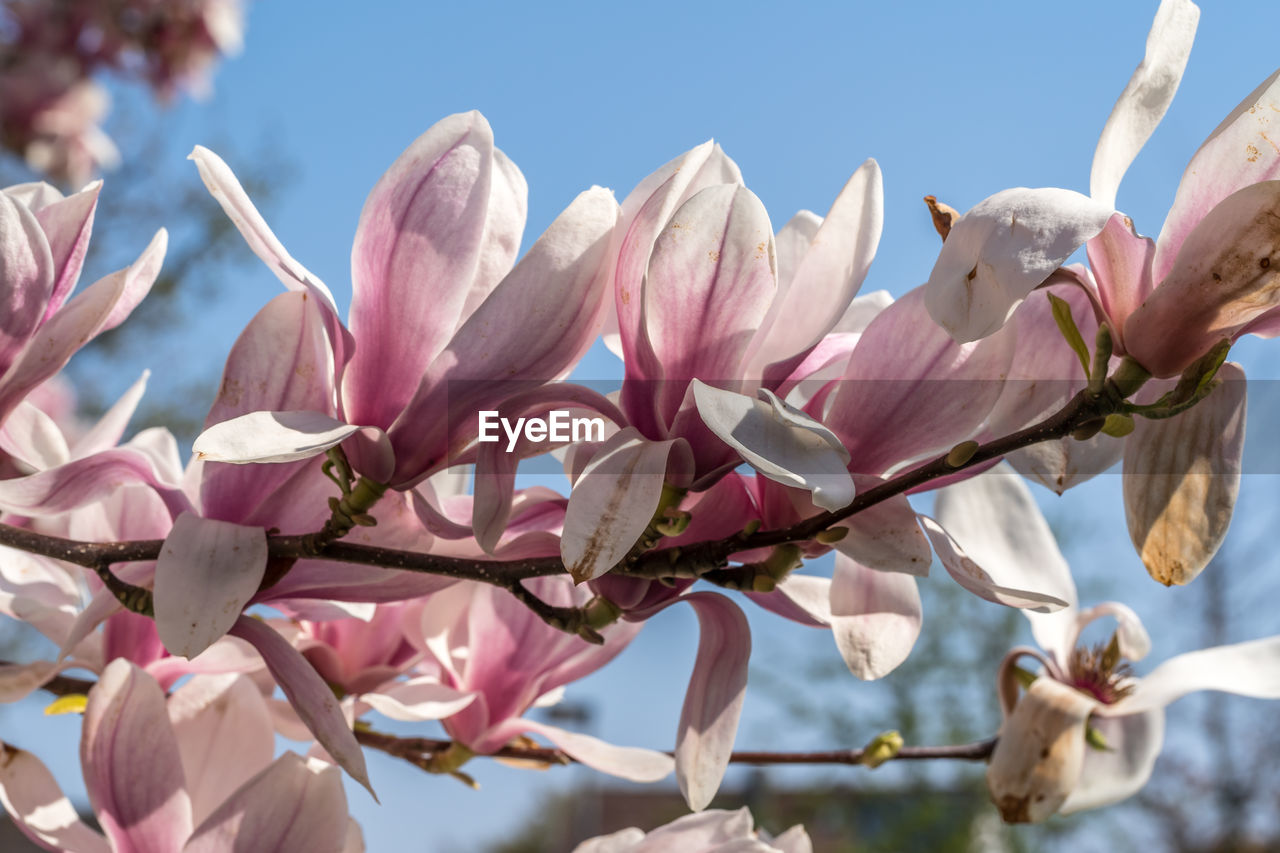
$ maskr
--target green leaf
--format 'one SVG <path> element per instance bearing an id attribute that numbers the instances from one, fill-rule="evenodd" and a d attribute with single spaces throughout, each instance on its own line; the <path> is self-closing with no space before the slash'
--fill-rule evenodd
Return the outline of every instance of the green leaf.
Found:
<path id="1" fill-rule="evenodd" d="M 1063 337 L 1075 352 L 1086 375 L 1090 373 L 1090 358 L 1088 349 L 1082 336 L 1074 320 L 1069 304 L 1064 300 L 1051 293 L 1046 293 L 1050 301 L 1053 317 Z"/>

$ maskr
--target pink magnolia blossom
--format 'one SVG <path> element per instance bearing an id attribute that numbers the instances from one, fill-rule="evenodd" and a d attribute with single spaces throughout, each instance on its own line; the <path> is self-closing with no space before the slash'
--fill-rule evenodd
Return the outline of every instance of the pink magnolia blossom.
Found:
<path id="1" fill-rule="evenodd" d="M 537 705 L 558 698 L 559 689 L 605 665 L 620 653 L 641 626 L 619 622 L 601 629 L 606 642 L 598 646 L 548 625 L 506 591 L 480 583 L 464 582 L 432 595 L 418 605 L 418 626 L 407 635 L 426 657 L 417 670 L 423 674 L 363 695 L 361 699 L 385 715 L 402 720 L 441 719 L 451 738 L 478 754 L 492 753 L 525 733 L 539 735 L 589 767 L 635 781 L 655 781 L 670 774 L 673 761 L 666 755 L 645 749 L 621 747 L 530 720 L 522 715 Z M 590 594 L 573 586 L 566 577 L 548 577 L 525 582 L 530 591 L 554 606 L 582 606 Z"/>
<path id="2" fill-rule="evenodd" d="M 602 323 L 604 278 L 600 266 L 618 215 L 610 192 L 596 187 L 580 195 L 513 268 L 525 216 L 525 181 L 517 168 L 495 147 L 487 121 L 475 112 L 447 117 L 427 131 L 392 166 L 370 193 L 357 228 L 352 264 L 354 295 L 350 320 L 355 351 L 331 321 L 335 357 L 336 411 L 254 412 L 207 429 L 194 446 L 203 459 L 234 462 L 290 461 L 315 454 L 363 432 L 347 449 L 358 472 L 399 489 L 409 488 L 452 463 L 477 438 L 479 410 L 492 409 L 516 392 L 535 388 L 565 373 L 591 343 Z M 258 214 L 226 164 L 204 148 L 192 154 L 208 186 L 255 251 L 289 288 L 318 294 L 331 318 L 336 317 L 328 289 L 286 252 Z M 613 408 L 594 394 L 595 405 Z"/>
<path id="3" fill-rule="evenodd" d="M 227 850 L 235 839 L 253 838 L 254 850 L 346 853 L 364 849 L 359 829 L 349 818 L 338 768 L 287 752 L 273 761 L 274 741 L 270 718 L 258 688 L 242 676 L 197 676 L 168 697 L 150 676 L 124 659 L 108 665 L 87 698 L 80 754 L 90 804 L 103 831 L 101 835 L 82 822 L 44 765 L 30 752 L 0 743 L 0 801 L 18 828 L 40 847 L 74 853 L 143 849 L 166 853 Z"/>

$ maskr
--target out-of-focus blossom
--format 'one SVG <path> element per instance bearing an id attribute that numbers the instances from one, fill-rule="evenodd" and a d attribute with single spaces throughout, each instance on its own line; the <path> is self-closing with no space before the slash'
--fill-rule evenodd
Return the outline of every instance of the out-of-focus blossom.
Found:
<path id="1" fill-rule="evenodd" d="M 103 835 L 82 822 L 43 763 L 28 751 L 0 743 L 0 801 L 18 828 L 35 842 L 50 849 L 84 853 L 143 849 L 166 853 L 226 850 L 237 839 L 252 838 L 255 850 L 348 853 L 364 849 L 359 829 L 349 817 L 339 769 L 325 762 L 286 753 L 273 760 L 274 740 L 270 718 L 258 687 L 242 676 L 197 676 L 166 698 L 159 684 L 132 663 L 122 659 L 111 662 L 87 697 L 80 754 L 89 801 Z"/>
<path id="2" fill-rule="evenodd" d="M 635 781 L 655 781 L 671 774 L 672 758 L 647 749 L 614 746 L 594 738 L 532 721 L 523 716 L 531 707 L 557 700 L 562 687 L 599 669 L 619 654 L 639 630 L 640 624 L 617 622 L 602 629 L 605 642 L 599 646 L 550 626 L 509 593 L 488 585 L 465 581 L 430 596 L 418 605 L 417 625 L 406 634 L 426 657 L 416 669 L 424 674 L 365 694 L 360 699 L 389 717 L 404 720 L 441 719 L 449 736 L 475 754 L 491 753 L 527 733 L 542 736 L 579 761 L 598 770 Z M 547 577 L 526 582 L 526 588 L 551 605 L 583 606 L 591 596 L 585 589 L 574 587 L 567 577 Z"/>
<path id="3" fill-rule="evenodd" d="M 33 170 L 78 187 L 100 170 L 117 165 L 119 153 L 99 126 L 109 108 L 109 97 L 93 78 L 104 71 L 139 75 L 162 99 L 170 99 L 181 87 L 198 96 L 207 94 L 212 67 L 219 57 L 239 53 L 243 37 L 244 15 L 240 0 L 13 0 L 0 9 L 0 143 L 26 159 Z"/>
<path id="4" fill-rule="evenodd" d="M 1107 805 L 1132 795 L 1146 783 L 1163 743 L 1164 706 L 1192 691 L 1216 690 L 1263 698 L 1280 698 L 1280 636 L 1192 652 L 1171 658 L 1141 678 L 1134 676 L 1128 662 L 1144 659 L 1150 648 L 1149 636 L 1133 610 L 1113 601 L 1080 611 L 1069 569 L 1050 534 L 1027 539 L 1030 531 L 1047 531 L 1047 524 L 1015 474 L 997 470 L 950 487 L 941 494 L 938 516 L 955 539 L 983 567 L 1036 572 L 1054 580 L 1069 606 L 1051 614 L 1025 611 L 1041 651 L 1025 647 L 1012 649 L 1001 666 L 998 684 L 1005 720 L 987 774 L 991 796 L 1007 822 L 1041 821 L 1051 815 Z M 1090 623 L 1110 615 L 1118 625 L 1111 643 L 1092 648 L 1081 644 L 1081 634 Z M 1024 654 L 1038 659 L 1045 667 L 1020 698 L 1016 663 Z"/>
<path id="5" fill-rule="evenodd" d="M 573 853 L 667 853 L 674 850 L 683 853 L 812 853 L 812 842 L 801 825 L 794 826 L 776 838 L 761 830 L 755 830 L 753 818 L 748 809 L 744 807 L 736 811 L 712 810 L 682 817 L 648 832 L 633 827 L 585 841 L 575 847 Z"/>

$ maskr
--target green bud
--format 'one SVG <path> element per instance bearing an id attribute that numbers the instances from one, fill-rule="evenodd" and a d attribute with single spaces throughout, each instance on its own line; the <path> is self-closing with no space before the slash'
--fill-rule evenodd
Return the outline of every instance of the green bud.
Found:
<path id="1" fill-rule="evenodd" d="M 814 540 L 823 545 L 832 545 L 846 538 L 849 532 L 849 528 L 845 527 L 831 527 L 818 532 L 814 537 Z"/>
<path id="2" fill-rule="evenodd" d="M 896 758 L 905 741 L 897 730 L 882 732 L 874 738 L 864 747 L 859 763 L 870 768 L 875 768 L 888 761 Z"/>
<path id="3" fill-rule="evenodd" d="M 960 468 L 970 461 L 979 448 L 978 442 L 973 440 L 968 440 L 958 444 L 951 449 L 948 453 L 945 460 L 947 465 L 952 468 Z"/>
<path id="4" fill-rule="evenodd" d="M 1126 436 L 1134 430 L 1135 426 L 1133 418 L 1131 415 L 1120 413 L 1113 413 L 1107 416 L 1101 429 L 1101 432 L 1109 436 L 1120 438 Z"/>

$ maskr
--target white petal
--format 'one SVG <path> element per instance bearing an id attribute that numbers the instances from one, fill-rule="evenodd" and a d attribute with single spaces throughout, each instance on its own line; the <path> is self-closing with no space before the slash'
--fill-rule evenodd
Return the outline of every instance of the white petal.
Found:
<path id="1" fill-rule="evenodd" d="M 817 421 L 785 404 L 765 389 L 761 389 L 767 400 L 754 400 L 747 396 L 709 386 L 695 379 L 692 384 L 699 413 L 707 426 L 756 470 L 775 482 L 811 491 L 814 504 L 833 511 L 848 505 L 854 498 L 854 483 L 846 467 L 849 460 L 848 452 L 830 430 Z"/>
<path id="2" fill-rule="evenodd" d="M 922 608 L 915 578 L 907 574 L 878 571 L 862 566 L 842 554 L 837 556 L 830 592 L 832 630 L 836 644 L 851 672 L 860 679 L 873 680 L 888 674 L 907 658 L 920 632 L 922 621 Z"/>
<path id="3" fill-rule="evenodd" d="M 1133 692 L 1113 705 L 1100 709 L 1099 713 L 1110 715 L 1131 714 L 1162 707 L 1191 692 L 1202 690 L 1213 690 L 1251 697 L 1273 699 L 1280 698 L 1280 635 L 1273 637 L 1206 649 L 1177 656 L 1166 661 L 1138 682 Z"/>
<path id="4" fill-rule="evenodd" d="M 1017 305 L 1081 246 L 1102 231 L 1115 210 L 1081 194 L 1058 188 L 1016 188 L 1002 191 L 978 203 L 955 224 L 941 250 L 926 286 L 926 303 L 930 316 L 958 342 L 969 342 L 992 334 L 1002 327 Z"/>
<path id="5" fill-rule="evenodd" d="M 1114 206 L 1116 193 L 1125 172 L 1163 117 L 1177 90 L 1191 50 L 1199 17 L 1199 9 L 1188 0 L 1163 0 L 1157 12 L 1147 39 L 1145 56 L 1117 101 L 1103 129 L 1095 152 L 1090 181 L 1090 195 L 1100 203 Z"/>
<path id="6" fill-rule="evenodd" d="M 280 412 L 265 412 L 259 411 L 216 424 L 203 432 L 192 445 L 197 458 L 207 461 L 241 463 L 294 461 L 317 455 L 340 443 L 361 429 L 318 412 L 306 411 Z"/>

